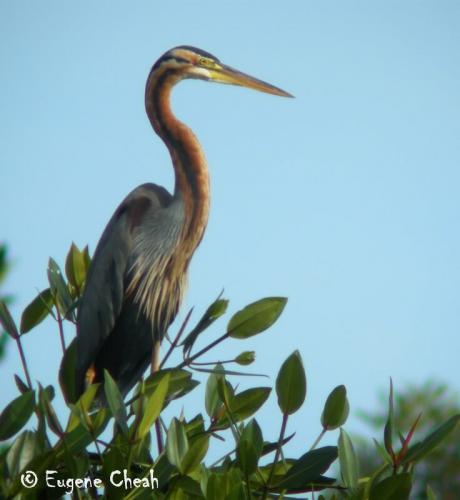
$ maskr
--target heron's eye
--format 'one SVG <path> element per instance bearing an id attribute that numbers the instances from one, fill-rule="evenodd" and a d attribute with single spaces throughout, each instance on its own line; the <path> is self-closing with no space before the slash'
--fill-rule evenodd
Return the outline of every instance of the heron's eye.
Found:
<path id="1" fill-rule="evenodd" d="M 200 58 L 199 63 L 200 66 L 203 66 L 207 68 L 212 68 L 216 65 L 215 64 L 212 60 L 205 58 Z"/>

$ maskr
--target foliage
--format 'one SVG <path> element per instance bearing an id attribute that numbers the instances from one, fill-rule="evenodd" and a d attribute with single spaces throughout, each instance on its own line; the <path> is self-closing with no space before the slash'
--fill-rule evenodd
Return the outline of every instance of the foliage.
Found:
<path id="1" fill-rule="evenodd" d="M 438 427 L 451 416 L 460 412 L 460 396 L 443 383 L 430 381 L 420 386 L 409 385 L 395 397 L 395 421 L 398 428 L 407 430 L 420 414 L 423 414 L 417 427 L 417 433 L 421 436 L 427 436 L 433 427 Z M 429 487 L 443 500 L 457 499 L 460 488 L 460 426 L 456 426 L 450 437 L 449 441 L 429 454 L 414 472 L 413 498 L 425 499 L 430 498 L 426 493 Z M 373 447 L 368 446 L 364 438 L 357 438 L 357 453 L 363 472 L 370 471 L 381 458 Z M 380 429 L 385 421 L 385 402 L 382 394 L 380 398 L 380 409 L 372 413 L 361 412 L 360 416 L 373 430 Z"/>
<path id="2" fill-rule="evenodd" d="M 307 398 L 307 379 L 300 353 L 295 351 L 282 363 L 275 385 L 281 423 L 278 438 L 271 443 L 255 415 L 271 395 L 271 387 L 262 386 L 241 390 L 229 379 L 250 374 L 226 367 L 232 363 L 242 366 L 250 365 L 256 356 L 253 351 L 245 351 L 229 360 L 213 363 L 201 360 L 214 347 L 230 338 L 245 340 L 266 330 L 279 318 L 287 299 L 271 297 L 254 302 L 231 316 L 224 333 L 197 352 L 194 347 L 198 338 L 202 340 L 211 325 L 226 313 L 229 301 L 219 298 L 210 305 L 198 323 L 185 335 L 190 313 L 173 339 L 158 371 L 141 380 L 128 401 L 124 401 L 115 382 L 106 371 L 103 388 L 107 405 L 94 405 L 98 387 L 93 385 L 76 401 L 74 379 L 75 347 L 73 342 L 65 350 L 64 323 L 76 324 L 76 311 L 90 263 L 87 247 L 82 252 L 73 244 L 66 259 L 65 276 L 55 261 L 50 259 L 48 271 L 49 287 L 38 295 L 24 311 L 18 329 L 5 304 L 0 304 L 0 319 L 4 328 L 17 344 L 22 361 L 25 379 L 14 376 L 20 394 L 0 414 L 0 438 L 10 440 L 8 448 L 0 457 L 0 497 L 26 497 L 31 491 L 36 498 L 46 489 L 47 498 L 57 498 L 68 492 L 79 498 L 96 498 L 100 493 L 110 498 L 213 499 L 289 498 L 295 494 L 308 494 L 327 489 L 333 497 L 359 500 L 406 499 L 412 489 L 414 468 L 455 429 L 460 414 L 452 416 L 418 443 L 412 444 L 418 417 L 406 435 L 400 435 L 400 445 L 395 444 L 397 424 L 393 410 L 393 394 L 391 390 L 382 444 L 377 444 L 382 457 L 377 468 L 366 475 L 361 475 L 353 443 L 344 428 L 349 412 L 346 388 L 341 384 L 328 395 L 320 420 L 321 430 L 313 445 L 297 458 L 287 455 L 286 446 L 294 434 L 287 436 L 290 416 L 301 408 Z M 22 348 L 22 338 L 49 315 L 55 319 L 64 352 L 59 377 L 61 388 L 68 410 L 66 424 L 54 411 L 55 387 L 33 384 L 29 365 Z M 164 409 L 179 402 L 201 382 L 194 377 L 203 374 L 207 377 L 203 413 L 198 410 L 189 420 L 179 413 L 166 425 Z M 220 449 L 224 436 L 230 436 L 232 443 L 217 462 L 209 463 L 209 446 L 217 444 Z M 340 429 L 337 446 L 318 446 L 325 433 Z M 332 478 L 325 475 L 337 458 L 340 466 L 339 478 Z M 173 351 L 182 353 L 182 359 L 176 366 L 170 362 Z M 34 414 L 37 422 L 36 429 L 23 430 Z"/>
<path id="3" fill-rule="evenodd" d="M 0 244 L 0 287 L 2 286 L 5 280 L 9 270 L 10 266 L 8 259 L 8 255 L 7 246 L 4 244 Z M 0 329 L 0 360 L 4 357 L 6 348 L 6 344 L 8 339 L 8 335 Z M 0 302 L 8 303 L 11 301 L 11 297 L 5 296 L 0 292 Z"/>

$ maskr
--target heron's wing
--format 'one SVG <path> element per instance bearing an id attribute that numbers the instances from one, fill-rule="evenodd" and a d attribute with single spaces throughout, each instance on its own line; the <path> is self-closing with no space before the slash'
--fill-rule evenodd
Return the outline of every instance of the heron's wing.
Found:
<path id="1" fill-rule="evenodd" d="M 77 392 L 82 392 L 84 388 L 86 372 L 94 361 L 105 340 L 110 334 L 121 311 L 124 299 L 127 273 L 131 264 L 135 232 L 146 214 L 150 217 L 170 203 L 171 195 L 162 187 L 152 184 L 144 184 L 131 192 L 119 206 L 107 225 L 97 246 L 88 274 L 84 291 L 78 313 L 77 322 L 77 365 L 76 372 Z"/>

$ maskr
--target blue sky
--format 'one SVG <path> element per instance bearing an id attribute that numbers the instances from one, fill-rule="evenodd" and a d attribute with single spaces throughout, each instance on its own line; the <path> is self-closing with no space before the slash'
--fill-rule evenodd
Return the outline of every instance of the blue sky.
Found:
<path id="1" fill-rule="evenodd" d="M 16 318 L 38 290 L 46 286 L 46 262 L 50 255 L 62 264 L 71 241 L 94 248 L 110 215 L 125 195 L 138 184 L 151 181 L 172 189 L 173 176 L 167 151 L 151 129 L 143 107 L 144 84 L 152 63 L 167 49 L 180 44 L 192 44 L 214 54 L 224 62 L 295 94 L 295 101 L 232 87 L 185 81 L 173 93 L 174 112 L 194 129 L 206 151 L 212 180 L 211 215 L 207 233 L 191 264 L 189 290 L 182 312 L 195 305 L 195 319 L 224 287 L 232 311 L 264 296 L 281 295 L 290 298 L 282 319 L 268 332 L 247 342 L 232 341 L 211 360 L 249 349 L 257 350 L 256 372 L 268 373 L 272 383 L 283 360 L 296 348 L 303 356 L 309 384 L 306 406 L 292 420 L 289 428 L 298 430 L 294 451 L 301 451 L 317 436 L 322 405 L 333 386 L 346 384 L 352 410 L 374 408 L 377 391 L 393 377 L 396 388 L 436 377 L 459 389 L 458 365 L 460 314 L 459 220 L 460 216 L 460 7 L 458 2 L 307 2 L 244 1 L 222 2 L 63 2 L 0 1 L 1 120 L 0 125 L 0 202 L 3 216 L 0 237 L 9 244 L 14 265 L 5 289 L 16 296 L 13 312 Z M 48 321 L 23 339 L 34 379 L 54 384 L 60 356 L 56 326 Z M 1 407 L 16 394 L 10 378 L 21 369 L 12 344 L 2 365 Z M 262 415 L 270 439 L 278 432 L 280 420 L 273 395 Z M 190 399 L 192 408 L 201 403 L 201 391 Z M 352 415 L 347 428 L 362 429 Z M 226 321 L 213 331 L 220 335 Z"/>

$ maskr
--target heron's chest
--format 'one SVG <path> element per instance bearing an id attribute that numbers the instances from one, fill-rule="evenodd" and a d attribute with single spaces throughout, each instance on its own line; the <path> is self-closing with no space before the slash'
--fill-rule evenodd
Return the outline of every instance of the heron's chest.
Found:
<path id="1" fill-rule="evenodd" d="M 144 227 L 134 236 L 134 244 L 126 291 L 157 328 L 166 329 L 174 318 L 183 296 L 187 281 L 187 270 L 189 259 L 184 259 L 181 243 L 180 221 L 176 217 L 166 214 Z"/>

